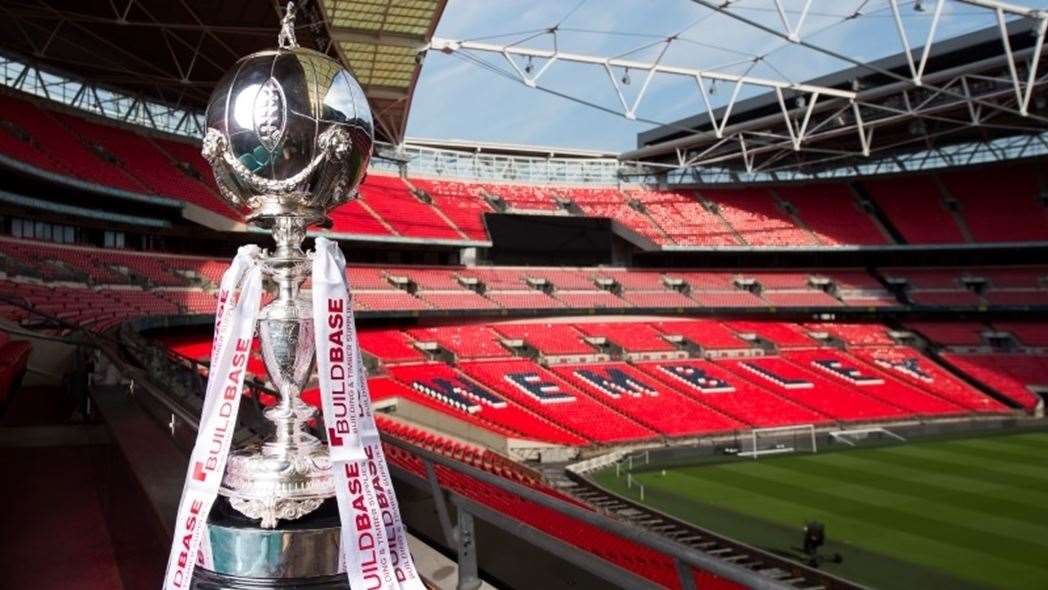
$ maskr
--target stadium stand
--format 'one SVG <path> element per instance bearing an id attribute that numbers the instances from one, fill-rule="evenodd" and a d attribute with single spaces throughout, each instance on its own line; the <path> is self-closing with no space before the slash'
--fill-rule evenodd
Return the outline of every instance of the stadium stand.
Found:
<path id="1" fill-rule="evenodd" d="M 738 376 L 757 382 L 776 393 L 840 421 L 855 422 L 898 419 L 907 416 L 907 412 L 897 407 L 882 402 L 844 385 L 839 385 L 810 371 L 801 368 L 781 357 L 763 357 L 746 360 L 715 360 Z"/>
<path id="2" fill-rule="evenodd" d="M 943 399 L 920 391 L 877 369 L 871 369 L 845 354 L 833 350 L 821 349 L 812 351 L 793 351 L 783 354 L 785 358 L 796 365 L 808 369 L 815 369 L 821 374 L 839 383 L 847 383 L 858 389 L 864 394 L 904 409 L 918 416 L 932 416 L 967 414 L 967 410 Z"/>
<path id="3" fill-rule="evenodd" d="M 850 346 L 865 346 L 892 345 L 893 343 L 884 326 L 877 324 L 822 323 L 818 324 L 803 324 L 804 329 L 809 333 L 826 332 L 840 339 Z"/>
<path id="4" fill-rule="evenodd" d="M 731 431 L 744 428 L 743 424 L 709 408 L 695 402 L 624 363 L 606 363 L 598 365 L 574 365 L 553 367 L 555 372 L 600 402 L 609 406 L 651 429 L 667 436 L 689 436 Z"/>
<path id="5" fill-rule="evenodd" d="M 873 198 L 909 244 L 958 244 L 966 242 L 953 216 L 945 209 L 939 189 L 934 180 L 927 177 L 898 178 L 869 180 L 863 183 Z"/>
<path id="6" fill-rule="evenodd" d="M 634 201 L 639 202 L 653 221 L 672 243 L 687 246 L 737 246 L 741 245 L 735 233 L 724 220 L 706 209 L 692 193 L 674 191 L 629 190 L 624 193 L 627 202 Z"/>
<path id="7" fill-rule="evenodd" d="M 510 210 L 547 213 L 556 211 L 558 207 L 556 201 L 552 198 L 551 191 L 544 187 L 526 185 L 477 183 L 474 190 L 474 194 L 484 195 L 502 200 Z"/>
<path id="8" fill-rule="evenodd" d="M 332 231 L 344 234 L 362 234 L 380 236 L 389 236 L 394 235 L 395 230 L 384 220 L 379 217 L 360 200 L 354 200 L 331 211 L 329 215 L 332 221 Z"/>
<path id="9" fill-rule="evenodd" d="M 619 222 L 628 229 L 656 243 L 662 243 L 667 240 L 666 236 L 654 223 L 649 217 L 630 206 L 621 193 L 614 189 L 603 189 L 573 188 L 566 193 L 571 200 L 588 215 L 595 217 L 607 217 Z"/>
<path id="10" fill-rule="evenodd" d="M 912 417 L 954 416 L 973 412 L 1004 413 L 1006 407 L 957 379 L 915 350 L 892 344 L 883 326 L 856 324 L 831 325 L 741 321 L 724 322 L 684 320 L 659 322 L 573 323 L 513 322 L 398 330 L 361 330 L 361 346 L 385 365 L 393 378 L 406 386 L 395 395 L 460 418 L 463 413 L 486 429 L 549 442 L 565 442 L 566 432 L 576 437 L 571 444 L 591 443 L 608 444 L 656 436 L 689 436 L 751 428 L 833 421 L 854 422 Z M 600 358 L 597 351 L 582 339 L 586 334 L 620 338 L 627 350 L 663 349 L 661 334 L 680 334 L 707 350 L 741 350 L 749 345 L 737 335 L 753 332 L 786 349 L 780 356 L 743 359 L 674 359 L 636 362 L 571 362 L 546 369 L 528 360 L 509 357 L 512 353 L 497 342 L 500 338 L 524 340 L 549 358 Z M 424 362 L 424 355 L 410 344 L 411 339 L 436 342 L 460 358 L 457 373 L 445 364 Z M 848 352 L 821 347 L 806 334 L 830 330 L 848 345 Z M 1029 409 L 1037 399 L 1028 392 L 1021 402 Z M 380 387 L 394 389 L 378 376 Z"/>
<path id="11" fill-rule="evenodd" d="M 493 362 L 467 362 L 460 365 L 464 373 L 516 403 L 555 423 L 559 426 L 588 440 L 604 444 L 651 439 L 656 436 L 652 430 L 638 423 L 637 417 L 610 409 L 599 401 L 593 399 L 559 376 L 529 361 L 510 360 Z"/>
<path id="12" fill-rule="evenodd" d="M 766 271 L 707 271 L 517 267 L 439 267 L 350 265 L 347 269 L 357 311 L 382 312 L 537 310 L 642 308 L 677 312 L 702 307 L 719 308 L 839 307 L 842 301 L 849 306 L 873 307 L 901 305 L 869 274 L 856 270 L 772 272 Z M 133 287 L 146 290 L 158 303 L 157 314 L 166 302 L 191 313 L 211 313 L 210 292 L 215 289 L 228 262 L 206 258 L 54 244 L 33 240 L 0 238 L 0 266 L 12 282 L 53 281 L 52 289 Z M 1043 267 L 978 268 L 965 271 L 954 269 L 884 269 L 885 276 L 905 278 L 912 287 L 908 292 L 916 305 L 980 307 L 999 293 L 1009 305 L 1035 305 L 1039 297 L 1048 298 L 1048 291 L 1039 285 L 1046 272 Z M 990 284 L 985 298 L 960 286 L 965 281 L 984 281 Z M 743 289 L 736 281 L 754 281 L 759 293 Z M 536 289 L 544 281 L 552 293 Z M 684 292 L 669 287 L 678 280 Z"/>
<path id="13" fill-rule="evenodd" d="M 586 355 L 596 353 L 595 349 L 582 339 L 582 334 L 569 323 L 501 323 L 493 326 L 493 329 L 508 339 L 522 339 L 544 355 Z"/>
<path id="14" fill-rule="evenodd" d="M 796 216 L 812 231 L 819 242 L 829 246 L 852 245 L 883 245 L 889 243 L 884 234 L 875 224 L 872 217 L 860 209 L 856 198 L 847 185 L 843 184 L 812 184 L 803 186 L 787 185 L 775 189 L 779 197 L 785 202 L 789 203 L 796 212 Z"/>
<path id="15" fill-rule="evenodd" d="M 510 459 L 491 450 L 463 441 L 454 440 L 437 432 L 407 424 L 379 413 L 376 417 L 376 423 L 381 430 L 424 449 L 436 452 L 499 476 L 539 489 L 543 488 L 541 476 L 535 472 Z"/>
<path id="16" fill-rule="evenodd" d="M 732 321 L 723 322 L 729 328 L 741 334 L 746 333 L 752 333 L 782 348 L 797 348 L 812 347 L 817 344 L 794 324 L 779 322 Z"/>
<path id="17" fill-rule="evenodd" d="M 764 428 L 800 424 L 819 424 L 831 422 L 826 416 L 779 396 L 743 379 L 739 378 L 711 362 L 702 360 L 688 359 L 687 360 L 644 362 L 637 365 L 644 372 L 707 406 L 735 419 L 758 428 Z"/>
<path id="18" fill-rule="evenodd" d="M 577 329 L 588 336 L 603 337 L 613 342 L 628 352 L 672 351 L 676 349 L 673 344 L 667 341 L 653 326 L 643 323 L 618 324 L 614 323 L 576 323 Z"/>
<path id="19" fill-rule="evenodd" d="M 1030 389 L 1035 388 L 1041 392 L 1048 392 L 1048 357 L 1029 354 L 960 354 L 944 353 L 943 357 L 956 367 L 1011 399 L 1027 410 L 1033 409 L 1041 398 Z"/>
<path id="20" fill-rule="evenodd" d="M 486 325 L 466 325 L 426 328 L 408 329 L 408 333 L 416 342 L 435 342 L 461 359 L 495 358 L 511 356 L 509 351 L 501 345 L 497 334 L 489 329 Z"/>
<path id="21" fill-rule="evenodd" d="M 484 219 L 484 214 L 493 210 L 487 202 L 476 195 L 477 188 L 466 183 L 443 180 L 413 178 L 409 180 L 413 187 L 422 191 L 432 199 L 434 206 L 438 208 L 471 240 L 484 241 L 489 239 Z"/>
<path id="22" fill-rule="evenodd" d="M 1008 321 L 994 321 L 992 327 L 996 330 L 1009 333 L 1013 336 L 1018 339 L 1021 344 L 1033 347 L 1041 347 L 1048 346 L 1048 327 L 1043 323 L 1032 323 Z"/>
<path id="23" fill-rule="evenodd" d="M 693 343 L 705 349 L 737 349 L 750 348 L 751 344 L 739 337 L 738 333 L 719 322 L 710 320 L 683 320 L 658 322 L 654 324 L 663 333 L 670 336 L 677 335 L 685 337 Z"/>
<path id="24" fill-rule="evenodd" d="M 879 367 L 909 383 L 972 411 L 986 413 L 1005 413 L 1009 409 L 998 401 L 982 393 L 938 365 L 913 348 L 902 346 L 893 347 L 875 347 L 850 350 L 851 354 L 873 366 Z"/>
<path id="25" fill-rule="evenodd" d="M 660 322 L 572 323 L 514 322 L 414 329 L 365 329 L 360 332 L 361 347 L 383 364 L 397 383 L 383 377 L 372 377 L 385 397 L 399 397 L 477 423 L 488 430 L 550 442 L 564 442 L 564 434 L 543 424 L 545 420 L 585 441 L 602 444 L 649 439 L 656 432 L 669 436 L 684 436 L 757 427 L 891 418 L 951 416 L 973 412 L 1007 412 L 1003 405 L 961 381 L 916 350 L 892 344 L 882 325 L 806 325 L 770 322 L 726 322 L 684 320 Z M 639 360 L 632 363 L 610 361 L 582 339 L 584 334 L 631 335 L 623 340 L 632 350 L 649 350 L 662 339 L 654 332 L 683 335 L 706 350 L 742 350 L 749 345 L 737 335 L 754 332 L 786 348 L 779 357 Z M 510 357 L 511 352 L 497 343 L 500 338 L 525 340 L 553 362 L 549 370 L 529 360 Z M 458 357 L 461 376 L 445 364 L 428 362 L 412 341 L 437 342 Z M 199 360 L 207 357 L 211 340 L 182 339 L 165 341 L 173 351 Z M 819 346 L 805 334 L 833 330 L 848 346 L 847 352 Z M 1019 396 L 1025 408 L 1032 408 L 1037 398 L 1028 394 Z M 676 415 L 689 416 L 684 424 L 673 420 Z M 1039 378 L 1023 377 L 1036 386 Z M 1016 395 L 1010 384 L 1005 395 Z M 532 416 L 544 418 L 537 425 Z"/>
<path id="26" fill-rule="evenodd" d="M 956 345 L 979 346 L 983 344 L 982 332 L 987 328 L 983 325 L 976 323 L 950 322 L 912 322 L 907 324 L 908 328 L 924 336 L 934 342 L 941 345 Z"/>
<path id="27" fill-rule="evenodd" d="M 891 243 L 869 213 L 861 208 L 848 184 L 783 185 L 769 189 L 703 189 L 697 196 L 687 191 L 566 187 L 553 190 L 535 186 L 392 176 L 371 173 L 360 189 L 361 199 L 332 211 L 333 232 L 346 235 L 490 241 L 483 214 L 496 211 L 487 199 L 500 198 L 512 212 L 564 213 L 553 196 L 575 203 L 585 215 L 610 218 L 656 245 L 699 247 L 747 247 L 877 246 Z M 51 110 L 24 99 L 4 94 L 0 153 L 45 171 L 135 193 L 156 194 L 183 200 L 236 221 L 242 217 L 219 200 L 210 172 L 195 146 L 174 140 L 144 135 L 138 130 Z M 863 183 L 883 212 L 910 244 L 956 244 L 968 242 L 1037 241 L 1048 239 L 1048 220 L 1030 167 L 1012 166 L 1006 187 L 990 186 L 981 172 L 951 172 L 942 176 L 942 188 L 929 176 L 868 180 Z M 959 204 L 956 215 L 946 208 L 943 189 Z M 958 224 L 971 228 L 972 240 L 966 240 Z M 828 200 L 841 206 L 826 207 Z"/>
<path id="28" fill-rule="evenodd" d="M 765 189 L 755 189 L 748 188 L 735 190 L 717 189 L 705 189 L 700 192 L 702 196 L 715 204 L 720 214 L 733 228 L 746 244 L 753 246 L 795 247 L 816 245 L 814 238 L 810 231 L 798 227 L 789 214 L 783 211 L 782 206 L 775 198 L 773 194 Z"/>
<path id="29" fill-rule="evenodd" d="M 1004 167 L 991 176 L 977 170 L 955 170 L 941 175 L 944 188 L 959 204 L 959 211 L 976 242 L 995 242 L 1048 241 L 1048 212 L 1041 200 L 1041 191 L 1032 169 L 1024 165 Z"/>
<path id="30" fill-rule="evenodd" d="M 398 177 L 370 173 L 359 189 L 362 205 L 375 212 L 400 235 L 406 237 L 462 240 L 464 236 L 451 226 L 446 217 L 411 193 L 408 186 Z"/>
<path id="31" fill-rule="evenodd" d="M 607 291 L 585 290 L 587 291 L 571 291 L 565 290 L 555 292 L 555 297 L 562 302 L 568 307 L 577 308 L 622 308 L 630 306 L 628 302 Z"/>
<path id="32" fill-rule="evenodd" d="M 0 97 L 4 120 L 11 124 L 12 128 L 24 132 L 30 140 L 32 148 L 40 151 L 42 157 L 34 157 L 32 161 L 38 164 L 44 164 L 47 171 L 69 176 L 108 187 L 139 193 L 145 192 L 146 188 L 139 182 L 127 175 L 115 161 L 107 160 L 105 155 L 91 149 L 83 143 L 63 125 L 62 120 L 65 116 L 37 106 L 27 101 L 5 95 Z M 17 153 L 24 152 L 28 148 L 22 147 Z M 122 133 L 118 129 L 112 133 Z"/>
<path id="33" fill-rule="evenodd" d="M 426 360 L 423 352 L 415 347 L 406 334 L 396 329 L 377 329 L 373 330 L 358 330 L 358 337 L 361 348 L 368 353 L 387 362 L 418 361 Z"/>
<path id="34" fill-rule="evenodd" d="M 393 394 L 451 416 L 458 420 L 511 437 L 572 445 L 585 444 L 588 440 L 557 425 L 547 418 L 526 409 L 502 396 L 498 396 L 470 381 L 446 365 L 434 363 L 395 366 L 389 368 L 389 374 L 397 381 L 369 379 L 369 387 L 388 394 Z"/>

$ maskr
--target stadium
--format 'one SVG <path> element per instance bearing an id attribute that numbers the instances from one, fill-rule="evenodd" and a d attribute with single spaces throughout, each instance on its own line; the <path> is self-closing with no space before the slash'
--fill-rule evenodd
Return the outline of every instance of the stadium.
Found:
<path id="1" fill-rule="evenodd" d="M 470 0 L 86 1 L 12 0 L 0 3 L 0 154 L 0 589 L 482 588 L 783 589 L 1048 588 L 1048 173 L 1048 70 L 1043 64 L 1048 2 L 987 0 L 695 0 L 484 3 Z"/>

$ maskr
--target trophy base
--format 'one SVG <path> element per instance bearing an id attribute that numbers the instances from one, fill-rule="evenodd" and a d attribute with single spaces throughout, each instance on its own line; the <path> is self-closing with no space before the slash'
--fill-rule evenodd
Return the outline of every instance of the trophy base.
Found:
<path id="1" fill-rule="evenodd" d="M 194 571 L 193 581 L 189 590 L 258 590 L 262 589 L 297 590 L 345 590 L 349 588 L 345 574 L 330 576 L 303 578 L 249 578 L 220 574 L 198 567 Z"/>
<path id="2" fill-rule="evenodd" d="M 257 520 L 247 518 L 232 508 L 227 499 L 220 496 L 211 512 L 206 529 L 211 552 L 210 568 L 199 566 L 194 570 L 191 590 L 239 590 L 276 589 L 347 590 L 349 586 L 340 555 L 340 524 L 336 500 L 328 499 L 314 512 L 298 520 L 283 522 L 274 529 L 261 529 Z"/>

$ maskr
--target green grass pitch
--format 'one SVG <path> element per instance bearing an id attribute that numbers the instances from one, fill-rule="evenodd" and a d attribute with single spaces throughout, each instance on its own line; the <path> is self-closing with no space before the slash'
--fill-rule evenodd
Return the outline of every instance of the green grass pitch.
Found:
<path id="1" fill-rule="evenodd" d="M 828 541 L 823 552 L 843 554 L 844 563 L 823 565 L 825 570 L 868 586 L 879 588 L 1048 588 L 1048 432 L 1025 433 L 925 442 L 815 454 L 796 454 L 665 469 L 635 467 L 632 480 L 645 486 L 645 504 L 684 520 L 771 551 L 782 553 L 800 545 L 804 522 L 815 520 L 825 522 Z M 625 475 L 617 478 L 613 469 L 597 474 L 597 483 L 637 500 L 637 487 L 627 490 Z"/>

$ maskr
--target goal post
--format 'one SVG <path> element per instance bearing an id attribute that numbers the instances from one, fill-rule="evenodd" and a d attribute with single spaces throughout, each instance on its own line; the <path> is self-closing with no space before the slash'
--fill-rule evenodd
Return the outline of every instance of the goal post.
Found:
<path id="1" fill-rule="evenodd" d="M 814 424 L 770 428 L 758 428 L 751 430 L 748 436 L 743 437 L 741 447 L 738 456 L 756 458 L 763 456 L 798 452 L 811 453 L 817 453 L 817 447 Z"/>

